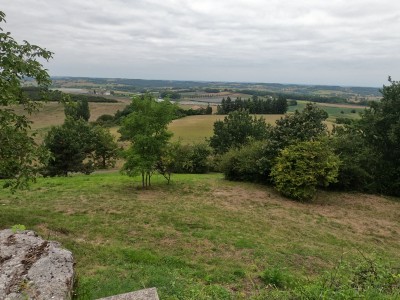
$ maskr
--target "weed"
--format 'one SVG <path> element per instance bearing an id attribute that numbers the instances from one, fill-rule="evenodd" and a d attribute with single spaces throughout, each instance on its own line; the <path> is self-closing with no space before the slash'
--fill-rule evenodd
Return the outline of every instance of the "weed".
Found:
<path id="1" fill-rule="evenodd" d="M 26 230 L 26 227 L 24 225 L 20 224 L 15 224 L 17 225 L 13 225 L 11 228 L 11 229 L 14 234 L 20 231 L 22 231 Z"/>
<path id="2" fill-rule="evenodd" d="M 293 279 L 291 275 L 285 270 L 281 268 L 276 267 L 272 267 L 266 269 L 261 276 L 261 278 L 265 284 L 270 285 L 277 288 L 283 289 L 288 287 L 292 285 Z"/>

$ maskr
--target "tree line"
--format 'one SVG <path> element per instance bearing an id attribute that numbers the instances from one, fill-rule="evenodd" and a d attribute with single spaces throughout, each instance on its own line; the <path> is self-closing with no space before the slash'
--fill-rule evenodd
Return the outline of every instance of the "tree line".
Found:
<path id="1" fill-rule="evenodd" d="M 217 106 L 217 114 L 223 115 L 238 110 L 243 109 L 247 110 L 252 114 L 283 114 L 287 112 L 288 108 L 288 104 L 287 99 L 283 97 L 262 99 L 255 95 L 251 99 L 243 100 L 239 97 L 233 101 L 229 96 L 225 99 L 225 98 L 222 99 L 221 104 Z"/>
<path id="2" fill-rule="evenodd" d="M 120 125 L 123 118 L 124 118 L 133 112 L 135 108 L 132 103 L 128 105 L 122 110 L 118 110 L 114 115 L 104 114 L 98 117 L 95 123 L 102 126 L 109 127 L 113 126 Z M 200 107 L 195 109 L 191 108 L 187 109 L 180 107 L 176 104 L 173 105 L 175 106 L 174 113 L 172 119 L 177 119 L 182 118 L 187 116 L 202 115 L 210 115 L 213 113 L 212 108 L 209 103 L 206 108 Z M 148 95 L 145 93 L 141 95 Z"/>
<path id="3" fill-rule="evenodd" d="M 75 102 L 80 101 L 84 101 L 102 103 L 117 103 L 118 101 L 114 99 L 111 99 L 100 96 L 89 95 L 79 94 L 66 94 L 58 90 L 50 90 L 46 88 L 45 90 L 39 87 L 32 86 L 30 87 L 22 87 L 21 91 L 24 96 L 34 101 L 48 101 L 61 102 L 67 99 Z"/>
<path id="4" fill-rule="evenodd" d="M 250 90 L 246 89 L 244 90 L 239 90 L 236 92 L 240 93 L 247 94 L 260 97 L 283 97 L 287 99 L 291 99 L 307 101 L 311 102 L 324 103 L 347 103 L 363 105 L 365 106 L 369 104 L 366 100 L 356 103 L 350 102 L 347 98 L 338 96 L 326 96 L 314 95 L 298 93 L 292 93 L 274 92 L 270 91 Z"/>

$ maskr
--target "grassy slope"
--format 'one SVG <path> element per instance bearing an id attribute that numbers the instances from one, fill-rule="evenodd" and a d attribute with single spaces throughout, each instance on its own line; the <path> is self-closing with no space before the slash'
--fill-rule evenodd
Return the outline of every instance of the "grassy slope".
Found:
<path id="1" fill-rule="evenodd" d="M 174 175 L 172 184 L 167 186 L 161 177 L 155 177 L 153 187 L 149 190 L 137 190 L 138 181 L 115 173 L 63 178 L 40 179 L 30 190 L 13 194 L 0 189 L 0 228 L 8 228 L 15 224 L 23 224 L 47 238 L 59 241 L 74 253 L 78 275 L 78 299 L 92 299 L 152 286 L 157 286 L 161 299 L 229 299 L 230 295 L 237 299 L 265 298 L 272 291 L 260 282 L 259 275 L 264 269 L 273 267 L 286 268 L 290 274 L 301 277 L 308 276 L 312 278 L 333 267 L 342 256 L 348 261 L 359 256 L 358 251 L 400 264 L 399 246 L 400 240 L 400 203 L 372 195 L 320 192 L 314 203 L 305 204 L 289 201 L 281 197 L 268 187 L 244 183 L 234 183 L 223 180 L 221 174 L 195 175 Z"/>

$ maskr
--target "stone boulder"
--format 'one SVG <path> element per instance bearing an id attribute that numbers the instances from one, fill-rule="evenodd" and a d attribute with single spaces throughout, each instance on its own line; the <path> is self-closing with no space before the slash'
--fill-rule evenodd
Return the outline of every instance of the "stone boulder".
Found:
<path id="1" fill-rule="evenodd" d="M 32 231 L 23 231 L 15 232 L 7 229 L 0 231 L 0 300 L 20 300 L 24 299 L 47 300 L 51 299 L 58 300 L 71 299 L 74 278 L 73 261 L 73 257 L 71 252 L 61 248 L 59 243 L 52 241 L 46 241 L 39 237 Z"/>

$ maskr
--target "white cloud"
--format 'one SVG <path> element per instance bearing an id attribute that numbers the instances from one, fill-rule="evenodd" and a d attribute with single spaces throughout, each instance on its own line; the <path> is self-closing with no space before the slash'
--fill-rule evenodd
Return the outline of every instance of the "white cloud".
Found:
<path id="1" fill-rule="evenodd" d="M 3 0 L 3 10 L 7 15 L 7 24 L 3 27 L 19 39 L 24 39 L 43 46 L 55 52 L 55 59 L 47 66 L 53 75 L 204 80 L 221 80 L 362 85 L 380 86 L 389 74 L 395 79 L 400 78 L 400 2 L 384 0 L 334 0 L 328 1 L 306 0 L 300 1 L 216 0 L 116 0 L 83 1 L 73 0 L 58 1 L 42 0 L 31 1 L 13 0 Z"/>

